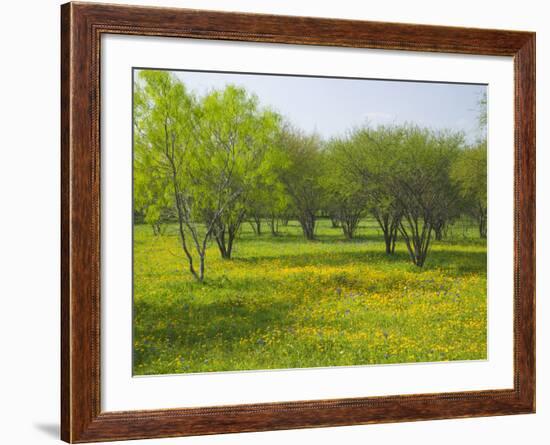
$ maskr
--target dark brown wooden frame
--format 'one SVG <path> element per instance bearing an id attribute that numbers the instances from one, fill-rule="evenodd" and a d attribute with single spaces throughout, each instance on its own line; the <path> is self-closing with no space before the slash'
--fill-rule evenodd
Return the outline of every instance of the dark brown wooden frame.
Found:
<path id="1" fill-rule="evenodd" d="M 527 413 L 535 412 L 535 33 L 282 16 L 82 3 L 69 3 L 61 6 L 61 200 L 61 259 L 61 438 L 70 443 L 328 426 Z M 503 390 L 324 400 L 199 408 L 120 412 L 102 412 L 100 402 L 100 123 L 100 38 L 102 34 L 121 34 L 231 40 L 488 55 L 513 56 L 515 69 L 515 182 L 514 321 L 514 389 Z"/>

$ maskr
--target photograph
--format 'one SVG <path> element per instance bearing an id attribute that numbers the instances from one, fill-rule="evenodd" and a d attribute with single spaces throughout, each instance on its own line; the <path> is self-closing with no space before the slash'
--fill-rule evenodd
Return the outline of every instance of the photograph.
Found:
<path id="1" fill-rule="evenodd" d="M 39 174 L 8 176 L 11 188 L 27 188 L 30 196 L 8 220 L 27 228 L 22 238 L 6 230 L 26 268 L 15 285 L 33 284 L 39 304 L 44 303 L 44 276 L 58 286 L 54 311 L 33 310 L 32 333 L 11 367 L 36 384 L 30 393 L 48 416 L 59 416 L 57 435 L 68 444 L 202 436 L 279 443 L 282 434 L 303 443 L 295 429 L 315 443 L 352 442 L 345 437 L 346 430 L 384 442 L 411 441 L 413 427 L 423 442 L 475 443 L 479 435 L 516 443 L 524 431 L 548 424 L 537 412 L 537 367 L 536 337 L 543 323 L 536 323 L 537 272 L 536 250 L 537 108 L 546 98 L 535 93 L 544 30 L 539 7 L 526 7 L 537 20 L 524 20 L 515 8 L 482 4 L 450 11 L 400 1 L 402 5 L 320 9 L 319 2 L 286 8 L 279 2 L 253 9 L 215 5 L 63 3 L 51 17 L 56 58 L 41 46 L 47 39 L 29 38 L 30 65 L 3 72 L 25 80 L 26 89 L 13 87 L 17 137 L 6 152 L 23 154 L 19 164 L 27 169 L 33 156 L 39 161 Z M 35 236 L 50 243 L 38 204 L 57 214 L 59 273 L 51 273 L 52 255 L 37 268 L 29 268 L 30 251 L 21 242 Z M 20 93 L 31 87 L 56 99 L 33 101 L 55 111 L 28 122 L 29 106 Z M 53 172 L 58 200 L 37 199 L 46 183 L 20 179 Z M 8 311 L 12 336 L 26 324 L 12 314 L 30 312 L 28 298 L 10 298 L 23 303 L 22 311 Z M 56 362 L 54 380 L 46 377 L 45 354 Z M 28 425 L 28 414 L 13 432 L 31 444 L 37 441 L 20 434 Z M 36 418 L 38 431 L 55 428 L 48 417 Z M 35 153 L 16 148 L 33 136 Z M 44 396 L 54 391 L 59 409 L 54 410 Z M 44 148 L 59 142 L 60 160 Z M 44 322 L 56 322 L 48 338 Z M 16 394 L 14 407 L 26 399 Z"/>
<path id="2" fill-rule="evenodd" d="M 133 375 L 138 376 L 171 374 L 487 360 L 487 84 L 250 73 L 177 70 L 133 68 Z"/>

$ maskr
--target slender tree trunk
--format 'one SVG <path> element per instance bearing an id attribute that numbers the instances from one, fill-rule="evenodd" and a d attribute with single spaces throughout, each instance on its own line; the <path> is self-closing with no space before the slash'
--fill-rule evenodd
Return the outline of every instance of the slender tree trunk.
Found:
<path id="1" fill-rule="evenodd" d="M 179 229 L 180 241 L 183 249 L 188 261 L 189 270 L 196 280 L 201 281 L 204 279 L 200 277 L 195 270 L 192 257 L 187 247 L 186 239 L 183 224 L 183 217 L 178 205 L 178 213 Z M 204 271 L 202 275 L 204 276 Z"/>
<path id="2" fill-rule="evenodd" d="M 155 222 L 151 224 L 152 230 L 154 235 L 156 236 L 160 235 L 161 231 L 160 224 L 159 222 Z"/>
<path id="3" fill-rule="evenodd" d="M 204 281 L 205 261 L 205 256 L 204 252 L 198 257 L 200 258 L 199 273 L 199 281 L 202 282 Z"/>
<path id="4" fill-rule="evenodd" d="M 176 203 L 178 218 L 178 224 L 180 240 L 182 248 L 188 260 L 189 270 L 194 277 L 197 281 L 202 281 L 204 276 L 204 271 L 202 272 L 202 276 L 196 272 L 193 262 L 193 258 L 187 246 L 186 237 L 184 227 L 184 221 L 185 217 L 184 215 L 183 206 L 181 202 L 181 197 L 179 194 L 179 190 L 176 181 L 174 177 L 174 185 L 176 197 Z"/>
<path id="5" fill-rule="evenodd" d="M 223 259 L 227 259 L 230 258 L 230 254 L 227 249 L 226 247 L 225 232 L 225 226 L 221 225 L 221 227 L 218 227 L 214 235 L 215 240 L 220 252 L 220 254 Z"/>
<path id="6" fill-rule="evenodd" d="M 385 252 L 389 255 L 395 253 L 395 247 L 397 239 L 399 222 L 400 220 L 398 217 L 394 216 L 389 213 L 385 213 L 381 214 L 377 212 L 374 212 L 375 217 L 383 233 L 384 240 L 385 244 Z"/>
<path id="7" fill-rule="evenodd" d="M 278 234 L 278 219 L 273 215 L 272 214 L 270 221 L 271 234 L 274 236 L 277 236 Z"/>
<path id="8" fill-rule="evenodd" d="M 262 219 L 259 218 L 255 219 L 256 228 L 256 232 L 258 236 L 261 236 L 262 234 L 261 224 L 261 220 Z"/>
<path id="9" fill-rule="evenodd" d="M 392 223 L 392 225 L 390 233 L 390 250 L 386 253 L 393 254 L 395 253 L 395 249 L 398 233 L 398 221 L 394 219 Z"/>
<path id="10" fill-rule="evenodd" d="M 230 259 L 232 258 L 232 254 L 233 244 L 235 236 L 235 231 L 230 228 L 228 231 L 227 236 L 227 243 L 225 246 L 224 250 L 224 254 L 222 254 L 222 258 L 226 259 Z"/>
<path id="11" fill-rule="evenodd" d="M 406 217 L 409 231 L 401 221 L 399 225 L 399 231 L 404 239 L 412 262 L 419 267 L 423 267 L 425 262 L 430 244 L 433 227 L 430 223 L 422 222 L 420 228 L 418 219 L 416 218 Z"/>
<path id="12" fill-rule="evenodd" d="M 441 241 L 443 238 L 444 222 L 440 221 L 437 221 L 434 225 L 433 227 L 435 236 L 435 238 L 437 241 Z"/>
<path id="13" fill-rule="evenodd" d="M 299 220 L 303 231 L 304 237 L 308 240 L 314 240 L 315 220 L 315 216 L 312 212 L 306 211 L 300 215 Z"/>
<path id="14" fill-rule="evenodd" d="M 388 230 L 384 231 L 383 232 L 385 244 L 385 253 L 389 255 L 390 254 L 392 254 L 392 233 Z"/>
<path id="15" fill-rule="evenodd" d="M 219 240 L 219 236 L 215 236 L 215 237 L 222 259 L 231 259 L 232 251 L 232 247 L 233 241 L 231 237 L 228 237 L 227 245 L 224 241 Z"/>
<path id="16" fill-rule="evenodd" d="M 252 217 L 252 221 L 250 221 L 250 224 L 252 228 L 254 233 L 259 236 L 261 236 L 262 235 L 261 222 L 262 224 L 261 217 L 255 215 Z"/>
<path id="17" fill-rule="evenodd" d="M 480 238 L 487 238 L 487 230 L 486 219 L 481 217 L 479 229 L 480 234 Z"/>
<path id="18" fill-rule="evenodd" d="M 171 145 L 166 119 L 165 122 L 164 128 L 165 132 L 165 155 L 169 162 L 171 173 L 171 177 L 178 219 L 178 223 L 179 235 L 182 248 L 188 260 L 189 271 L 197 281 L 202 281 L 204 277 L 204 259 L 202 262 L 202 270 L 198 275 L 194 267 L 193 258 L 188 248 L 184 227 L 185 215 L 185 211 L 181 193 L 179 187 L 177 176 L 178 172 L 174 158 L 174 152 L 175 150 L 173 137 L 171 140 Z"/>
<path id="19" fill-rule="evenodd" d="M 478 220 L 480 238 L 487 238 L 487 211 L 486 209 L 480 208 Z"/>
<path id="20" fill-rule="evenodd" d="M 229 223 L 218 222 L 217 226 L 214 231 L 213 234 L 219 249 L 221 257 L 224 259 L 232 259 L 232 251 L 235 239 L 244 218 L 244 211 L 237 216 L 235 220 Z"/>
<path id="21" fill-rule="evenodd" d="M 356 212 L 352 212 L 341 215 L 339 219 L 344 234 L 346 239 L 350 240 L 354 238 L 360 219 L 361 214 Z"/>
<path id="22" fill-rule="evenodd" d="M 228 240 L 227 255 L 227 259 L 231 259 L 232 255 L 233 243 L 235 236 L 235 232 L 231 232 Z"/>
<path id="23" fill-rule="evenodd" d="M 342 225 L 343 233 L 345 237 L 347 240 L 351 240 L 353 237 L 353 233 L 352 231 L 347 224 L 343 223 Z"/>

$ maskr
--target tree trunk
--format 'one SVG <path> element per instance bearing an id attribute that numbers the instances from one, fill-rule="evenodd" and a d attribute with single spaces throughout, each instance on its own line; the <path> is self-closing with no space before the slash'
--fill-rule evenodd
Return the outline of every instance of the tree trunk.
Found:
<path id="1" fill-rule="evenodd" d="M 199 269 L 199 275 L 198 280 L 201 282 L 205 281 L 204 280 L 205 261 L 205 257 L 204 253 L 199 256 L 200 260 Z"/>
<path id="2" fill-rule="evenodd" d="M 175 184 L 176 204 L 178 216 L 178 224 L 180 240 L 182 248 L 188 260 L 189 270 L 193 277 L 201 282 L 205 274 L 203 269 L 199 277 L 194 267 L 193 259 L 187 245 L 184 227 L 184 217 L 182 207 L 179 196 L 179 193 L 176 185 Z"/>
<path id="3" fill-rule="evenodd" d="M 487 211 L 483 209 L 482 208 L 479 215 L 478 222 L 480 238 L 487 238 Z"/>
<path id="4" fill-rule="evenodd" d="M 385 250 L 386 254 L 390 255 L 395 253 L 395 250 L 398 233 L 398 223 L 393 223 L 387 226 L 389 227 L 385 230 L 383 230 L 385 245 Z"/>
<path id="5" fill-rule="evenodd" d="M 156 223 L 152 223 L 151 225 L 153 232 L 154 235 L 156 236 L 160 235 L 161 230 L 160 227 L 160 223 L 158 222 L 154 222 Z"/>
<path id="6" fill-rule="evenodd" d="M 230 250 L 226 247 L 225 232 L 225 230 L 218 232 L 214 235 L 215 239 L 219 249 L 221 257 L 224 259 L 229 259 L 231 258 L 231 254 Z"/>
<path id="7" fill-rule="evenodd" d="M 417 219 L 412 219 L 408 216 L 407 220 L 409 232 L 402 222 L 399 223 L 399 231 L 404 239 L 411 259 L 414 265 L 422 268 L 425 262 L 430 244 L 433 227 L 430 223 L 421 222 Z"/>
<path id="8" fill-rule="evenodd" d="M 388 230 L 384 231 L 383 232 L 385 244 L 385 251 L 387 255 L 392 254 L 392 235 L 390 231 Z"/>
<path id="9" fill-rule="evenodd" d="M 394 222 L 391 229 L 390 250 L 386 253 L 392 254 L 396 253 L 395 252 L 395 248 L 398 234 L 398 222 L 394 220 Z"/>
<path id="10" fill-rule="evenodd" d="M 375 217 L 383 233 L 385 245 L 385 252 L 389 255 L 395 253 L 395 247 L 397 239 L 398 232 L 398 228 L 400 220 L 398 217 L 393 216 L 389 213 L 380 214 L 375 212 Z"/>
<path id="11" fill-rule="evenodd" d="M 278 219 L 274 216 L 272 216 L 270 220 L 271 235 L 276 236 L 278 235 Z"/>
<path id="12" fill-rule="evenodd" d="M 353 237 L 353 230 L 349 228 L 349 227 L 347 224 L 343 223 L 342 225 L 343 233 L 345 237 L 347 240 L 351 240 Z"/>
<path id="13" fill-rule="evenodd" d="M 434 230 L 435 238 L 437 241 L 441 241 L 443 238 L 443 234 L 444 224 L 440 222 L 439 222 L 434 225 Z"/>
<path id="14" fill-rule="evenodd" d="M 262 233 L 261 228 L 261 217 L 259 217 L 255 215 L 254 217 L 253 215 L 253 221 L 250 221 L 250 225 L 252 226 L 253 231 L 256 235 L 261 236 Z"/>
<path id="15" fill-rule="evenodd" d="M 299 218 L 300 223 L 303 231 L 304 237 L 308 240 L 314 240 L 315 219 L 315 215 L 310 212 L 304 212 Z"/>
<path id="16" fill-rule="evenodd" d="M 344 236 L 345 234 L 346 239 L 351 240 L 354 236 L 358 226 L 360 219 L 360 214 L 351 212 L 350 213 L 344 214 L 339 218 L 340 223 L 343 230 Z"/>
<path id="17" fill-rule="evenodd" d="M 232 250 L 234 242 L 244 217 L 244 212 L 242 212 L 235 220 L 229 223 L 218 222 L 217 226 L 214 231 L 213 234 L 219 249 L 221 257 L 224 259 L 232 259 Z"/>
<path id="18" fill-rule="evenodd" d="M 256 227 L 256 232 L 258 236 L 261 236 L 262 233 L 261 228 L 261 220 L 259 219 L 255 221 Z"/>

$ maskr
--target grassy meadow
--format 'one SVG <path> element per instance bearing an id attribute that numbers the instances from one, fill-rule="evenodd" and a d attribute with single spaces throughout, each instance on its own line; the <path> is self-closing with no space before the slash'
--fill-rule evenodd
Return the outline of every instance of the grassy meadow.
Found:
<path id="1" fill-rule="evenodd" d="M 486 359 L 486 243 L 476 232 L 475 227 L 466 228 L 460 223 L 454 224 L 444 241 L 434 241 L 424 267 L 419 269 L 410 262 L 404 243 L 399 240 L 394 256 L 385 255 L 383 237 L 375 222 L 368 219 L 362 221 L 355 240 L 345 242 L 341 229 L 332 228 L 329 220 L 321 220 L 316 230 L 317 241 L 305 241 L 298 221 L 290 221 L 287 227 L 280 226 L 280 235 L 272 236 L 266 223 L 262 236 L 256 236 L 248 224 L 244 223 L 231 260 L 222 259 L 214 242 L 207 251 L 205 282 L 196 282 L 188 272 L 186 260 L 180 246 L 176 225 L 169 225 L 162 236 L 155 236 L 149 225 L 135 225 L 134 232 L 134 375 L 358 365 Z"/>

